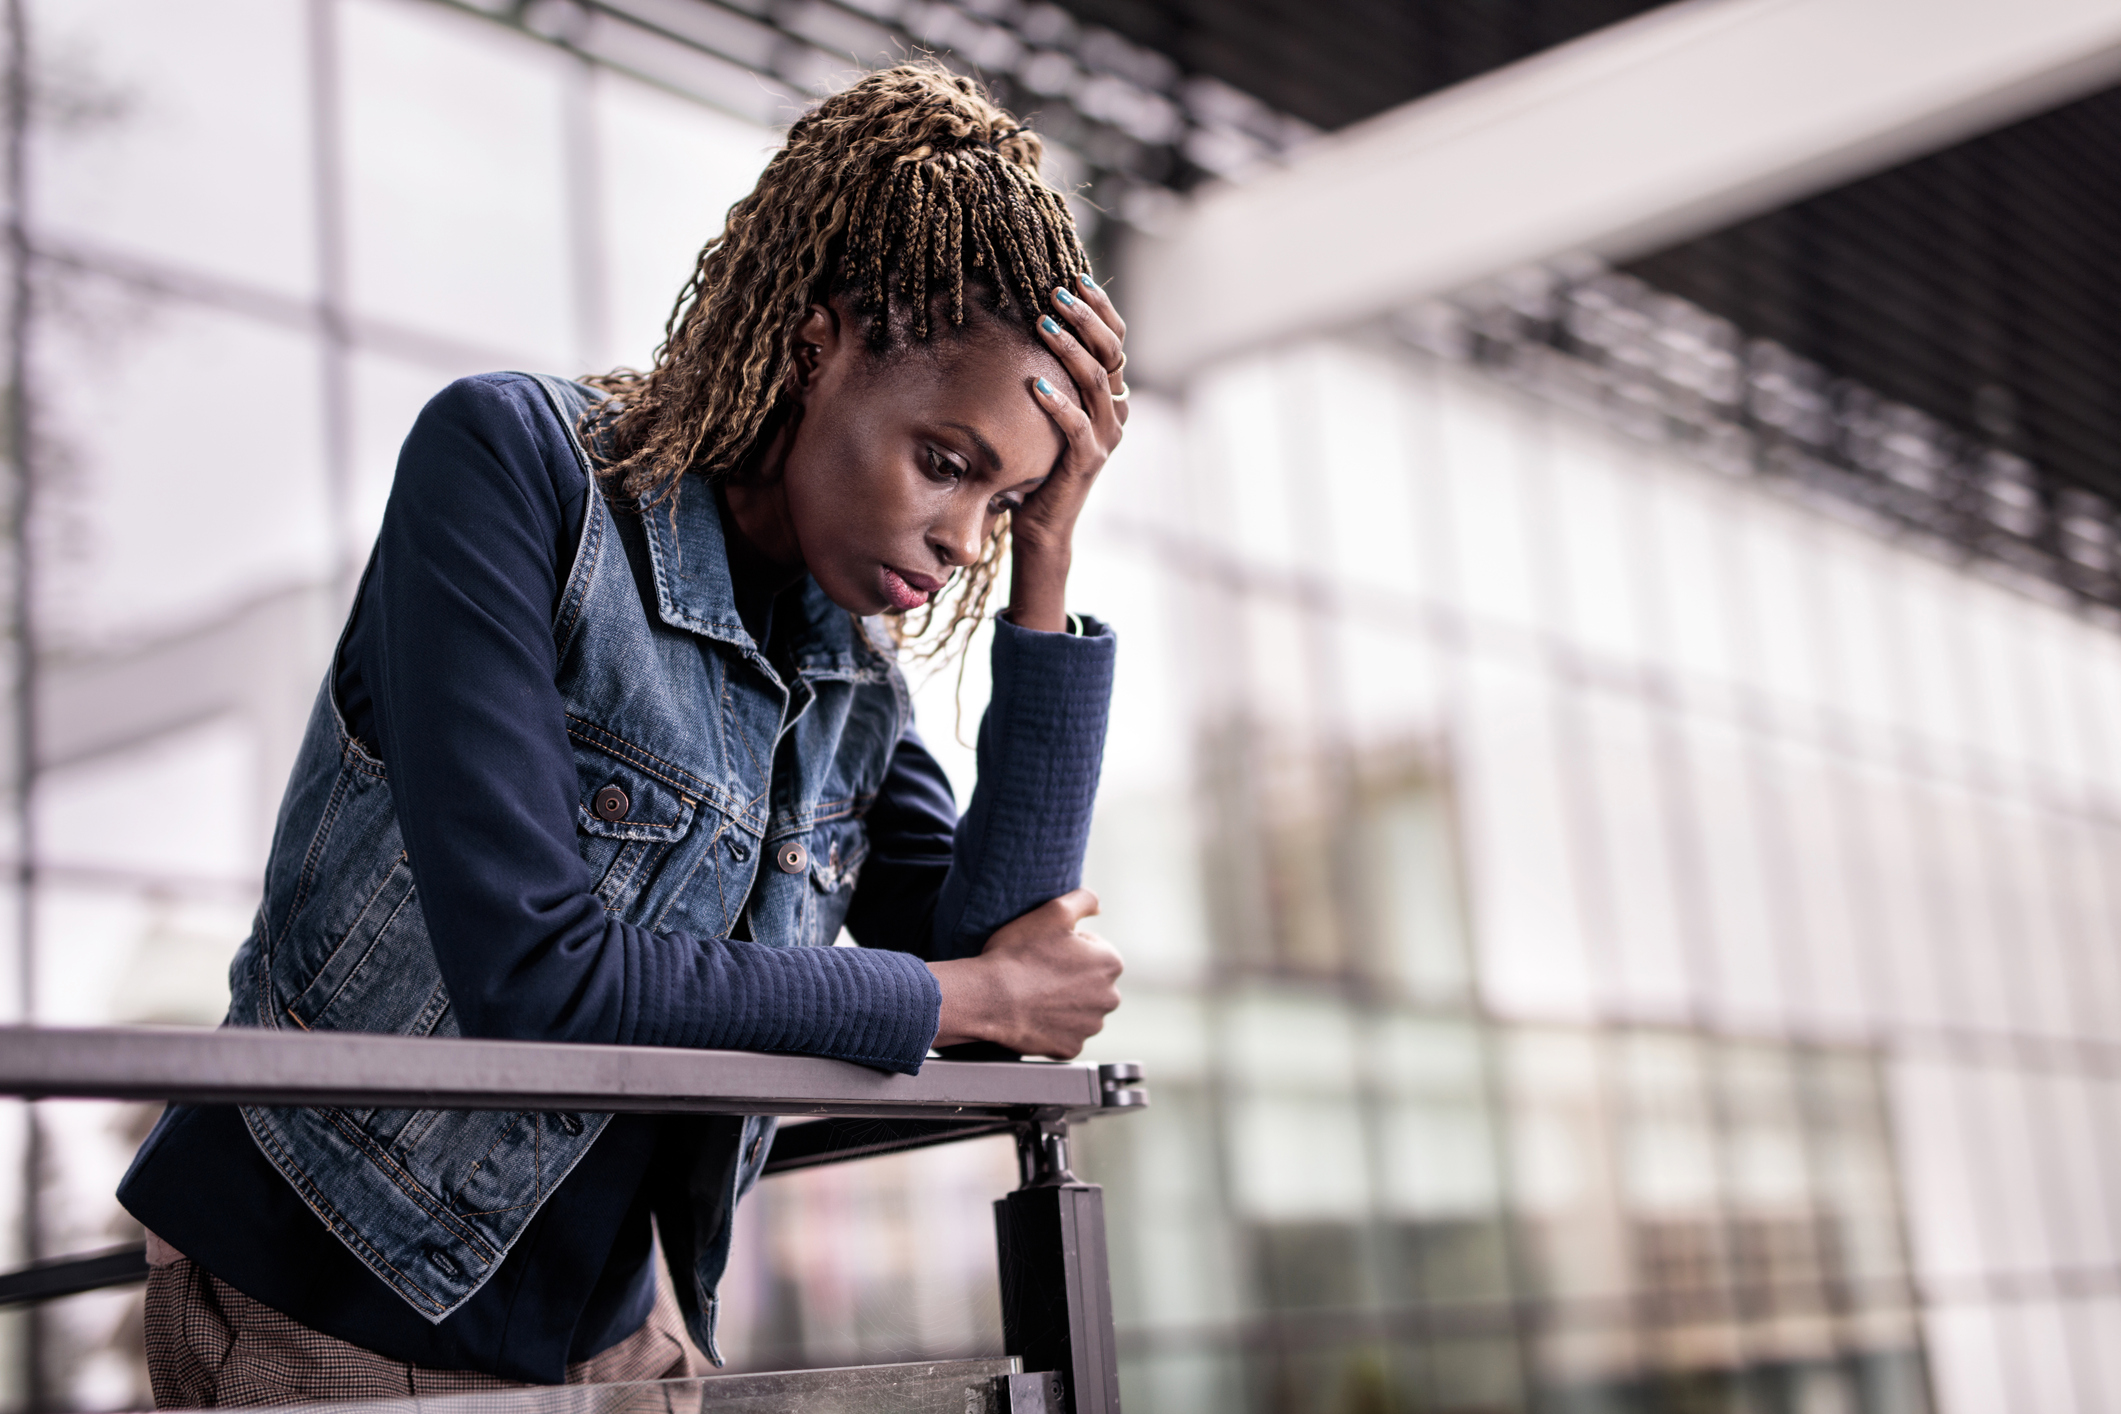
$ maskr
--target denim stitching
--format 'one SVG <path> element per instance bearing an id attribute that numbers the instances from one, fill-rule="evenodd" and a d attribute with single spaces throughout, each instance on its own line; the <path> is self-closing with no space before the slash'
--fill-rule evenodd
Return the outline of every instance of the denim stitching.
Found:
<path id="1" fill-rule="evenodd" d="M 350 779 L 342 763 L 342 769 L 336 774 L 332 791 L 327 801 L 297 877 L 294 895 L 281 926 L 283 932 L 290 930 L 314 886 L 317 868 L 327 840 L 342 806 Z"/>
<path id="2" fill-rule="evenodd" d="M 730 822 L 725 818 L 714 832 L 695 851 L 691 866 L 671 891 L 669 896 L 660 908 L 650 926 L 654 931 L 661 931 L 664 922 L 688 889 L 703 863 L 710 858 L 716 859 L 718 870 L 720 851 L 717 847 L 730 829 Z"/>
<path id="3" fill-rule="evenodd" d="M 306 1172 L 297 1167 L 290 1184 L 334 1234 L 350 1245 L 373 1256 L 374 1261 L 389 1269 L 399 1281 L 391 1283 L 400 1293 L 436 1310 L 447 1310 L 446 1305 L 415 1284 L 328 1203 Z M 271 1154 L 277 1154 L 292 1166 L 292 1159 L 272 1135 L 254 1128 L 251 1132 L 255 1140 Z"/>
<path id="4" fill-rule="evenodd" d="M 390 886 L 407 862 L 407 853 L 401 850 L 396 859 L 376 888 L 364 903 L 355 918 L 341 934 L 317 969 L 310 981 L 299 994 L 287 1003 L 288 1014 L 293 1015 L 293 1011 L 312 990 L 340 951 L 357 932 L 374 904 Z M 343 980 L 340 987 L 334 990 L 332 999 L 328 999 L 324 1005 L 317 1010 L 319 1015 L 330 1006 L 330 1000 L 334 1000 L 346 984 Z M 383 930 L 378 931 L 377 938 L 389 927 L 387 919 Z M 395 917 L 397 909 L 393 908 L 391 917 Z M 370 948 L 374 946 L 374 939 L 371 939 Z M 305 1030 L 310 1028 L 303 1022 Z M 364 951 L 363 960 L 367 956 Z"/>
<path id="5" fill-rule="evenodd" d="M 569 734 L 584 745 L 603 752 L 661 781 L 676 791 L 687 804 L 698 804 L 697 798 L 686 794 L 689 789 L 708 794 L 716 789 L 711 783 L 652 753 L 605 727 L 569 711 Z M 664 776 L 656 767 L 667 769 L 683 780 Z M 632 753 L 643 759 L 633 760 L 621 753 Z"/>
<path id="6" fill-rule="evenodd" d="M 397 917 L 414 895 L 413 889 L 409 886 L 405 893 L 392 908 L 382 924 L 371 938 L 361 957 L 333 993 L 317 1011 L 319 1017 L 323 1016 L 361 973 L 379 945 L 388 934 Z"/>
<path id="7" fill-rule="evenodd" d="M 448 1208 L 438 1203 L 422 1184 L 359 1128 L 348 1123 L 343 1111 L 320 1107 L 316 1111 L 337 1128 L 397 1187 L 462 1240 L 486 1253 L 481 1261 L 490 1261 L 495 1254 L 494 1249 L 474 1230 L 453 1221 L 456 1215 Z"/>

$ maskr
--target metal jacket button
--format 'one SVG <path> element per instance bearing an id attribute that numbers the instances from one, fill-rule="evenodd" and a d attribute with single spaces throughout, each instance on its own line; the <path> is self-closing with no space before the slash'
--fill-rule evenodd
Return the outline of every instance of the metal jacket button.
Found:
<path id="1" fill-rule="evenodd" d="M 626 792 L 616 784 L 608 785 L 597 792 L 592 801 L 594 813 L 601 819 L 614 822 L 625 819 L 630 809 L 630 800 Z"/>
<path id="2" fill-rule="evenodd" d="M 807 852 L 800 842 L 790 841 L 780 846 L 776 853 L 776 863 L 782 871 L 791 874 L 797 873 L 803 870 L 807 863 Z"/>

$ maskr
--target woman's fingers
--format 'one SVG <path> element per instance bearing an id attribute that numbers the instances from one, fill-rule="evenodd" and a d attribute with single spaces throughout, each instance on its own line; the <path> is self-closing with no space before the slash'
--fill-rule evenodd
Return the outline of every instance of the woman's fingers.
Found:
<path id="1" fill-rule="evenodd" d="M 1091 417 L 1058 387 L 1043 376 L 1033 379 L 1033 394 L 1060 427 L 1070 449 L 1063 462 L 1089 463 L 1092 470 L 1102 460 L 1104 452 L 1097 440 Z"/>
<path id="2" fill-rule="evenodd" d="M 1124 341 L 1126 333 L 1125 321 L 1120 317 L 1107 292 L 1087 274 L 1083 273 L 1077 277 L 1080 293 L 1104 325 L 1111 330 L 1119 340 Z"/>
<path id="3" fill-rule="evenodd" d="M 1105 372 L 1105 389 L 1115 404 L 1114 415 L 1117 423 L 1124 424 L 1128 411 L 1126 403 L 1128 395 L 1124 374 L 1126 359 L 1124 348 L 1125 324 L 1113 307 L 1109 296 L 1086 273 L 1076 277 L 1082 293 L 1078 296 L 1063 288 L 1053 291 L 1054 305 Z"/>
<path id="4" fill-rule="evenodd" d="M 1083 397 L 1085 408 L 1093 420 L 1110 426 L 1115 443 L 1120 422 L 1111 397 L 1108 371 L 1085 342 L 1086 331 L 1066 329 L 1050 315 L 1040 316 L 1038 328 L 1048 347 L 1060 360 Z M 1087 309 L 1079 300 L 1073 308 L 1080 311 Z M 1109 338 L 1109 333 L 1097 324 L 1097 329 Z"/>
<path id="5" fill-rule="evenodd" d="M 1068 446 L 1059 473 L 1033 496 L 1016 523 L 1021 534 L 1037 520 L 1049 521 L 1065 534 L 1081 504 L 1082 497 L 1120 441 L 1128 412 L 1124 381 L 1124 327 L 1105 292 L 1086 276 L 1079 278 L 1081 296 L 1059 287 L 1051 295 L 1054 313 L 1041 315 L 1036 323 L 1039 335 L 1067 372 L 1077 396 L 1043 378 L 1033 380 L 1033 394 L 1060 428 Z"/>
<path id="6" fill-rule="evenodd" d="M 1079 298 L 1065 288 L 1056 288 L 1051 296 L 1055 309 L 1070 325 L 1076 337 L 1089 351 L 1103 372 L 1108 375 L 1116 374 L 1124 362 L 1122 347 L 1123 336 L 1108 326 L 1098 312 L 1083 298 Z"/>

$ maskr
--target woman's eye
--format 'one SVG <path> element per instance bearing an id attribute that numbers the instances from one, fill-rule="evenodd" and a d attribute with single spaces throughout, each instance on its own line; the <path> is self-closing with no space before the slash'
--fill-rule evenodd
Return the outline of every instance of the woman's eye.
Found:
<path id="1" fill-rule="evenodd" d="M 931 474 L 945 480 L 956 481 L 964 475 L 964 469 L 951 459 L 937 449 L 930 447 L 926 453 Z"/>

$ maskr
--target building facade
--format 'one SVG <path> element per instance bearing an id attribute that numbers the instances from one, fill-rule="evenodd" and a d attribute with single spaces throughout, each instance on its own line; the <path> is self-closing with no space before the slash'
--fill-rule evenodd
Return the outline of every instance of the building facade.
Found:
<path id="1" fill-rule="evenodd" d="M 1125 640 L 1089 880 L 1129 964 L 1126 1005 L 1090 1054 L 1148 1063 L 1155 1107 L 1085 1133 L 1079 1170 L 1107 1184 L 1126 1400 L 1154 1412 L 1497 1410 L 2083 1411 L 2121 1404 L 2121 962 L 2121 756 L 2100 728 L 2121 712 L 2117 625 L 2053 579 L 1977 553 L 1857 486 L 1913 487 L 1966 450 L 1900 403 L 1854 396 L 1797 356 L 1623 275 L 1588 267 L 1541 272 L 1147 391 L 1083 528 L 1074 595 Z M 285 771 L 414 413 L 450 377 L 505 366 L 572 372 L 646 360 L 692 259 L 814 86 L 910 36 L 1000 71 L 1059 128 L 1059 169 L 1115 184 L 1114 217 L 1154 219 L 1157 150 L 1235 172 L 1304 130 L 1048 6 L 472 6 L 429 0 L 15 0 L 11 171 L 13 570 L 7 1009 L 41 1023 L 217 1020 Z M 1000 1342 L 985 1203 L 1011 1183 L 1011 1156 L 992 1142 L 774 1179 L 749 1207 L 730 1281 L 730 1351 L 748 1369 L 985 1352 Z M 0 1121 L 1 1258 L 87 1251 L 136 1237 L 108 1195 L 151 1113 L 49 1103 Z M 0 1318 L 13 1406 L 141 1408 L 137 1293 L 103 1292 Z M 922 729 L 966 793 L 984 674 L 977 657 L 918 678 Z M 1864 435 L 1797 436 L 1809 419 L 1862 417 Z M 1990 499 L 2008 517 L 2014 472 L 1996 461 Z"/>

